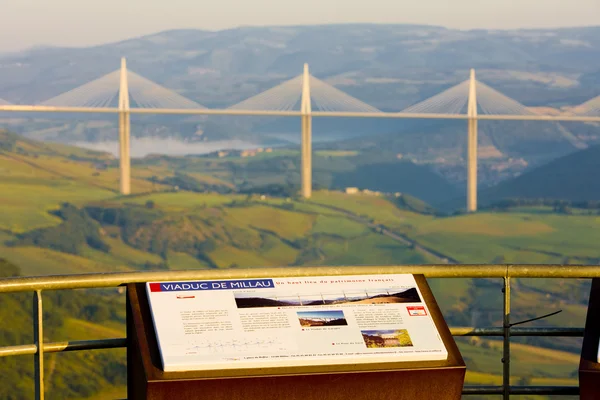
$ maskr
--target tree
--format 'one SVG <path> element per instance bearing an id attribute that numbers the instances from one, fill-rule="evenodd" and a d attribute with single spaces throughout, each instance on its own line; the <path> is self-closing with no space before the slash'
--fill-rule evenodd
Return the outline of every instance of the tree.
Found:
<path id="1" fill-rule="evenodd" d="M 554 210 L 558 213 L 568 215 L 572 214 L 572 210 L 571 209 L 568 205 L 567 203 L 561 202 L 561 203 L 555 206 Z"/>
<path id="2" fill-rule="evenodd" d="M 36 229 L 17 236 L 18 239 L 10 243 L 12 246 L 28 246 L 33 245 L 73 254 L 79 254 L 86 244 L 92 247 L 105 252 L 109 252 L 109 247 L 103 240 L 100 233 L 100 225 L 94 219 L 89 216 L 85 210 L 81 210 L 69 203 L 64 203 L 59 210 L 51 213 L 64 220 L 59 226 Z"/>
<path id="3" fill-rule="evenodd" d="M 88 320 L 94 322 L 103 322 L 109 320 L 111 317 L 111 312 L 109 308 L 103 303 L 99 303 L 97 304 L 91 304 L 84 307 L 81 312 L 82 316 Z"/>
<path id="4" fill-rule="evenodd" d="M 201 242 L 198 242 L 195 246 L 199 253 L 209 253 L 215 250 L 217 246 L 217 244 L 215 240 L 211 238 L 209 238 Z"/>
<path id="5" fill-rule="evenodd" d="M 518 384 L 520 386 L 527 386 L 531 385 L 531 378 L 527 376 L 523 376 L 519 379 Z"/>
<path id="6" fill-rule="evenodd" d="M 503 255 L 499 255 L 492 260 L 492 264 L 503 264 L 505 261 L 505 257 Z"/>
<path id="7" fill-rule="evenodd" d="M 0 258 L 0 277 L 11 277 L 20 276 L 21 274 L 20 268 L 17 266 L 2 258 Z"/>

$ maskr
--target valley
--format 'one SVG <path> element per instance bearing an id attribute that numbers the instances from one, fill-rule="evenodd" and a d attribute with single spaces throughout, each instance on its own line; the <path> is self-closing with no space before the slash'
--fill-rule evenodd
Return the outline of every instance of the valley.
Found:
<path id="1" fill-rule="evenodd" d="M 521 30 L 461 30 L 423 25 L 348 24 L 287 27 L 247 27 L 213 32 L 191 29 L 167 31 L 84 49 L 53 47 L 0 55 L 0 99 L 15 104 L 38 104 L 117 69 L 121 56 L 127 56 L 131 70 L 208 108 L 226 108 L 301 74 L 303 62 L 309 63 L 311 74 L 342 91 L 383 111 L 400 111 L 467 79 L 470 67 L 476 70 L 478 79 L 523 104 L 531 112 L 566 116 L 582 103 L 598 95 L 598 27 Z M 462 192 L 465 185 L 466 125 L 461 121 L 314 118 L 314 148 L 380 153 L 385 151 L 387 158 L 429 167 Z M 223 148 L 284 147 L 298 142 L 299 121 L 295 118 L 271 118 L 253 117 L 134 115 L 132 119 L 133 156 L 142 157 L 165 150 L 172 155 L 215 151 L 214 143 L 222 143 Z M 480 183 L 482 189 L 496 185 L 549 162 L 600 142 L 597 123 L 554 123 L 535 121 L 480 121 Z M 113 116 L 0 113 L 0 125 L 31 139 L 84 145 L 94 149 L 116 152 L 117 122 Z M 440 207 L 449 199 L 414 195 Z M 349 186 L 350 177 L 339 174 L 336 185 Z M 363 174 L 374 172 L 367 168 Z"/>
<path id="2" fill-rule="evenodd" d="M 598 263 L 600 255 L 597 245 L 600 220 L 594 209 L 577 209 L 571 214 L 560 213 L 548 206 L 516 206 L 470 214 L 441 213 L 420 199 L 453 187 L 425 167 L 399 160 L 379 160 L 380 168 L 361 151 L 315 151 L 315 181 L 322 185 L 308 201 L 297 197 L 299 156 L 295 150 L 276 149 L 245 158 L 236 154 L 177 157 L 152 156 L 134 160 L 132 172 L 132 196 L 118 195 L 118 164 L 110 154 L 30 140 L 4 131 L 0 135 L 0 257 L 4 260 L 0 268 L 5 275 L 37 275 L 120 271 L 258 267 L 262 266 L 430 264 L 444 262 L 477 263 Z M 90 290 L 49 294 L 47 340 L 120 337 L 124 335 L 124 296 L 115 290 Z M 83 398 L 123 392 L 124 354 L 121 350 L 49 355 L 47 389 L 51 398 Z M 570 280 L 518 279 L 513 284 L 513 320 L 522 320 L 560 309 L 562 313 L 535 323 L 542 326 L 583 326 L 589 283 Z M 486 279 L 429 280 L 447 321 L 453 326 L 498 326 L 502 318 L 501 280 Z M 537 384 L 575 384 L 580 340 L 567 338 L 513 338 L 514 355 L 529 360 L 513 370 L 513 381 Z M 500 342 L 492 339 L 458 339 L 469 368 L 467 383 L 491 384 L 500 381 Z M 27 328 L 30 321 L 28 301 L 16 296 L 1 296 L 2 310 L 15 309 L 14 325 L 0 327 L 2 346 L 30 342 Z M 30 357 L 0 359 L 1 388 L 18 381 L 26 399 L 31 387 Z M 360 177 L 360 163 L 380 171 L 392 171 L 375 188 Z M 344 185 L 335 186 L 339 171 L 364 192 L 346 193 Z M 91 383 L 82 378 L 91 374 L 98 378 Z"/>

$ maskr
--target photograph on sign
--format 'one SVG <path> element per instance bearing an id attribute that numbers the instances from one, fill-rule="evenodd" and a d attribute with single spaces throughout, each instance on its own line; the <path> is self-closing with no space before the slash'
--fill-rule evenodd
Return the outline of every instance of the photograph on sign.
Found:
<path id="1" fill-rule="evenodd" d="M 148 297 L 164 371 L 173 371 L 325 365 L 411 361 L 447 360 L 447 351 L 439 335 L 413 275 L 369 275 L 358 276 L 246 279 L 212 281 L 154 282 L 147 284 Z"/>
<path id="2" fill-rule="evenodd" d="M 275 293 L 260 293 L 260 298 L 254 293 L 235 293 L 234 296 L 238 308 L 269 307 L 303 306 L 341 304 L 347 304 L 351 303 L 362 304 L 389 303 L 415 303 L 422 302 L 415 287 L 399 291 L 396 289 L 366 289 L 362 291 L 351 290 L 347 292 L 342 291 L 335 293 L 300 293 L 294 296 L 285 295 L 278 295 Z"/>
<path id="3" fill-rule="evenodd" d="M 333 311 L 317 310 L 315 311 L 303 311 L 297 312 L 300 323 L 302 327 L 325 326 L 333 326 L 348 325 L 347 321 L 344 316 L 343 311 L 339 310 Z"/>
<path id="4" fill-rule="evenodd" d="M 402 329 L 398 330 L 369 330 L 361 331 L 365 343 L 368 348 L 395 347 L 400 347 L 413 346 L 412 342 L 406 329 Z"/>

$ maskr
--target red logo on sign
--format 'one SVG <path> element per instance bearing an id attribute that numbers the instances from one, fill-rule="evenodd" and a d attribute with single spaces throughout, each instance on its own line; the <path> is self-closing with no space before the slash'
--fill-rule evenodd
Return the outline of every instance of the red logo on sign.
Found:
<path id="1" fill-rule="evenodd" d="M 151 292 L 160 292 L 162 291 L 160 285 L 160 283 L 151 283 L 149 284 Z"/>
<path id="2" fill-rule="evenodd" d="M 428 314 L 427 313 L 424 306 L 407 306 L 407 310 L 410 316 L 425 316 Z"/>

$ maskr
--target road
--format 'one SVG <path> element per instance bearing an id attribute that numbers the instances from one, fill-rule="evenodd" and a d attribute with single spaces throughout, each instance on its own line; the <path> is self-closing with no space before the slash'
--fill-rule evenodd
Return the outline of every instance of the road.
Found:
<path id="1" fill-rule="evenodd" d="M 416 251 L 436 259 L 443 264 L 455 264 L 459 263 L 458 261 L 433 249 L 424 246 L 412 239 L 402 234 L 393 231 L 382 224 L 376 224 L 353 213 L 345 209 L 320 203 L 312 202 L 310 203 L 342 213 L 351 219 L 367 226 L 379 233 L 404 244 L 413 247 Z"/>

